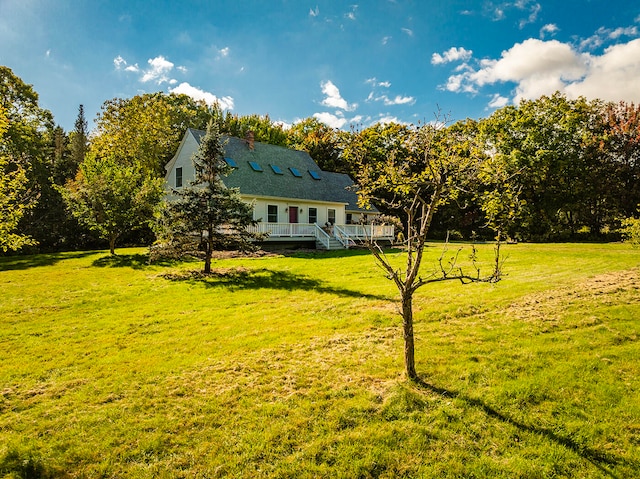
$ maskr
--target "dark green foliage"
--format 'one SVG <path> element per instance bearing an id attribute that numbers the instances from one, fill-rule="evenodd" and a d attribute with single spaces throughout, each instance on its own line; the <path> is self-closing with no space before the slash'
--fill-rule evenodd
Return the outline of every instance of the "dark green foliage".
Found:
<path id="1" fill-rule="evenodd" d="M 520 217 L 513 234 L 520 239 L 539 241 L 606 238 L 607 233 L 616 229 L 620 216 L 631 215 L 640 197 L 637 157 L 640 153 L 638 137 L 638 112 L 632 105 L 612 106 L 598 101 L 570 100 L 559 94 L 532 101 L 522 101 L 519 106 L 509 106 L 496 111 L 492 116 L 481 122 L 480 137 L 496 168 L 515 181 L 520 197 L 524 201 Z"/>
<path id="2" fill-rule="evenodd" d="M 187 187 L 173 192 L 179 198 L 165 204 L 159 215 L 158 228 L 158 242 L 152 249 L 152 257 L 196 255 L 203 251 L 205 263 L 204 272 L 211 273 L 211 259 L 213 251 L 229 249 L 250 250 L 255 248 L 253 241 L 261 237 L 246 230 L 254 224 L 252 207 L 242 200 L 237 190 L 226 188 L 219 177 L 231 171 L 224 161 L 224 151 L 217 124 L 211 121 L 207 128 L 207 132 L 201 141 L 199 149 L 194 156 L 195 178 Z"/>

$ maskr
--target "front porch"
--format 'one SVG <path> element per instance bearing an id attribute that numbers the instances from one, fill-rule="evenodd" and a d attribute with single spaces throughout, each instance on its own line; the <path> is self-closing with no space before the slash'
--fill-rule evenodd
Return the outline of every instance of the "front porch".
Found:
<path id="1" fill-rule="evenodd" d="M 390 225 L 364 225 L 360 224 L 340 225 L 333 225 L 326 227 L 322 227 L 317 224 L 299 223 L 261 223 L 251 227 L 249 231 L 269 234 L 265 242 L 289 242 L 293 241 L 308 242 L 315 242 L 317 248 L 326 249 L 346 249 L 368 240 L 394 242 L 394 227 Z"/>

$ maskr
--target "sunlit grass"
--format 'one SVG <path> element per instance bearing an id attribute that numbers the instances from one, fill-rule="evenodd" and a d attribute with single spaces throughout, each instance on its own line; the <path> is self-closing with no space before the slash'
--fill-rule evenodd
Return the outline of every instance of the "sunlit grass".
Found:
<path id="1" fill-rule="evenodd" d="M 425 287 L 416 294 L 416 360 L 422 383 L 406 383 L 403 374 L 401 329 L 395 305 L 396 291 L 365 251 L 216 260 L 214 277 L 198 276 L 199 262 L 147 265 L 144 250 L 122 250 L 116 259 L 103 252 L 69 253 L 0 259 L 0 477 L 635 477 L 640 469 L 640 321 L 640 252 L 624 245 L 507 245 L 506 279 L 496 285 L 445 283 Z M 441 245 L 430 245 L 427 266 L 439 257 Z M 480 252 L 489 262 L 492 250 L 488 244 Z"/>

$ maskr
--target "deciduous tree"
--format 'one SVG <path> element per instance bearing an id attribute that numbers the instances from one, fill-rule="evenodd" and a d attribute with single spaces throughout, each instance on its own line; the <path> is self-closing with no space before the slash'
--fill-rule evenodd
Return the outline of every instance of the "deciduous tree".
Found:
<path id="1" fill-rule="evenodd" d="M 153 211 L 162 196 L 162 180 L 154 177 L 138 165 L 125 165 L 116 157 L 99 158 L 90 154 L 81 165 L 75 179 L 68 181 L 64 187 L 58 187 L 70 211 L 77 220 L 93 231 L 97 232 L 100 237 L 108 241 L 111 254 L 115 254 L 116 242 L 121 235 L 149 223 L 153 217 Z"/>
<path id="2" fill-rule="evenodd" d="M 434 214 L 439 207 L 457 198 L 461 190 L 477 176 L 479 166 L 476 155 L 465 153 L 464 140 L 457 136 L 456 131 L 437 123 L 411 129 L 403 142 L 388 149 L 384 158 L 380 155 L 376 158 L 358 157 L 359 171 L 358 177 L 360 201 L 364 204 L 372 202 L 384 202 L 391 208 L 405 210 L 406 222 L 404 245 L 404 267 L 398 266 L 377 243 L 369 240 L 368 245 L 377 263 L 396 286 L 400 294 L 400 309 L 403 323 L 404 361 L 407 377 L 416 380 L 413 305 L 414 294 L 420 287 L 436 282 L 455 280 L 463 283 L 474 282 L 497 282 L 501 277 L 499 249 L 499 242 L 496 247 L 493 270 L 488 276 L 481 276 L 476 263 L 475 248 L 471 253 L 473 273 L 465 273 L 457 263 L 458 251 L 450 259 L 445 249 L 436 268 L 423 275 L 421 268 L 426 241 Z M 357 150 L 362 154 L 364 150 Z"/>
<path id="3" fill-rule="evenodd" d="M 321 122 L 315 118 L 308 118 L 294 124 L 288 131 L 287 143 L 289 147 L 307 152 L 322 170 L 349 174 L 353 173 L 354 169 L 344 162 L 342 158 L 340 144 L 340 133 Z"/>
<path id="4" fill-rule="evenodd" d="M 210 119 L 214 118 L 221 123 L 222 112 L 217 105 L 209 106 L 203 102 L 198 102 L 185 95 L 154 93 L 139 95 L 126 99 L 115 98 L 104 103 L 96 121 L 95 135 L 91 142 L 91 151 L 99 157 L 112 156 L 129 165 L 138 164 L 146 170 L 158 176 L 164 176 L 164 167 L 175 152 L 187 128 L 204 129 Z"/>
<path id="5" fill-rule="evenodd" d="M 28 179 L 24 167 L 20 164 L 12 160 L 8 152 L 0 151 L 0 251 L 4 252 L 17 250 L 26 245 L 31 245 L 36 242 L 28 236 L 18 232 L 18 225 L 25 211 L 33 206 L 34 198 L 28 194 L 27 187 Z M 4 137 L 9 123 L 3 106 L 0 103 L 0 143 L 4 143 Z"/>

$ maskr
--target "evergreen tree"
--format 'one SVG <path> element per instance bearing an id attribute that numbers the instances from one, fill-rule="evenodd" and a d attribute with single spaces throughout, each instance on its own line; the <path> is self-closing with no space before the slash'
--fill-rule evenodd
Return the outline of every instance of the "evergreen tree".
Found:
<path id="1" fill-rule="evenodd" d="M 77 171 L 78 166 L 84 161 L 88 148 L 88 139 L 87 122 L 85 118 L 83 104 L 79 105 L 79 106 L 78 116 L 75 122 L 70 145 L 72 166 L 74 166 Z"/>
<path id="2" fill-rule="evenodd" d="M 242 200 L 237 189 L 230 189 L 224 186 L 220 176 L 230 173 L 230 168 L 224 161 L 224 150 L 217 123 L 209 122 L 205 136 L 202 138 L 199 150 L 194 155 L 195 179 L 185 188 L 173 192 L 179 199 L 166 202 L 159 218 L 158 240 L 152 251 L 152 257 L 163 256 L 179 257 L 204 254 L 204 273 L 211 273 L 211 259 L 214 250 L 235 249 L 246 251 L 255 249 L 255 240 L 262 238 L 260 234 L 249 232 L 248 227 L 257 223 L 253 218 L 252 206 Z"/>

